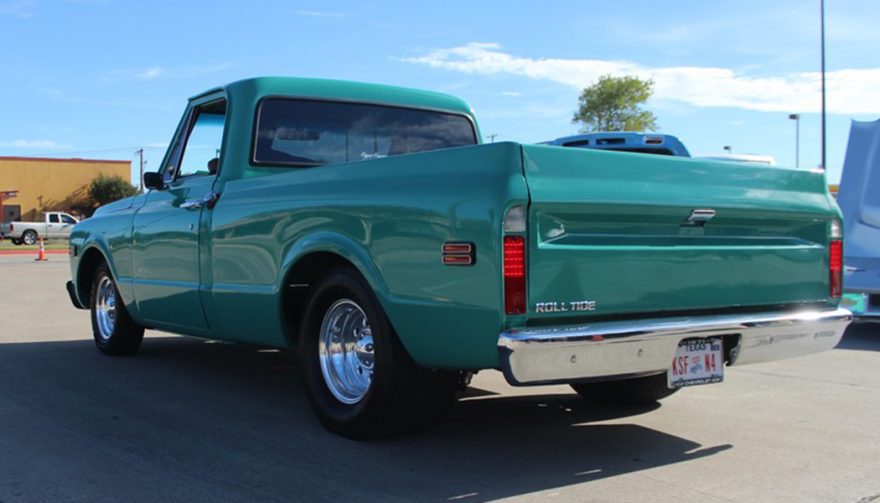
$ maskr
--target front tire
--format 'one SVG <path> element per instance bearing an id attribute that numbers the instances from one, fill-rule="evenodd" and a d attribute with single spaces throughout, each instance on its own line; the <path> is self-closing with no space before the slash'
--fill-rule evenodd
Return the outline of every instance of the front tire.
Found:
<path id="1" fill-rule="evenodd" d="M 299 354 L 309 400 L 321 423 L 332 432 L 351 439 L 366 439 L 397 435 L 422 429 L 440 417 L 454 400 L 458 385 L 458 372 L 425 369 L 416 364 L 405 350 L 368 285 L 354 269 L 341 268 L 333 271 L 317 286 L 307 308 L 299 339 Z"/>
<path id="2" fill-rule="evenodd" d="M 647 376 L 615 381 L 593 382 L 571 384 L 572 388 L 587 401 L 609 405 L 624 406 L 636 406 L 650 404 L 667 397 L 679 390 L 681 388 L 668 388 L 666 373 Z"/>
<path id="3" fill-rule="evenodd" d="M 141 345 L 144 333 L 144 328 L 136 324 L 131 318 L 125 307 L 109 268 L 105 263 L 101 263 L 98 267 L 94 276 L 91 289 L 90 300 L 91 319 L 95 343 L 99 350 L 108 355 L 126 355 L 135 353 Z"/>

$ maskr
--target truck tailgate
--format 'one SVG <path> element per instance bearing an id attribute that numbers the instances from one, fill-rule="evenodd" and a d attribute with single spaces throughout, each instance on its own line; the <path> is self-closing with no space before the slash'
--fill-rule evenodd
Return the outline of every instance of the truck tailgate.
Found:
<path id="1" fill-rule="evenodd" d="M 670 157 L 541 146 L 523 146 L 523 162 L 530 195 L 528 262 L 528 315 L 532 318 L 688 311 L 755 306 L 777 306 L 827 301 L 829 294 L 828 222 L 835 214 L 822 172 L 732 164 Z"/>

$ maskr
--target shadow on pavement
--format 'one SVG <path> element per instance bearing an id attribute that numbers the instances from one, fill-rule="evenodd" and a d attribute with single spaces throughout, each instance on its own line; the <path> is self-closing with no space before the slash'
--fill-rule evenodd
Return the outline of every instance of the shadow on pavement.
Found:
<path id="1" fill-rule="evenodd" d="M 599 424 L 608 418 L 626 418 L 648 412 L 652 409 L 621 410 L 588 407 L 575 393 L 512 397 L 474 388 L 436 427 L 420 435 L 375 442 L 354 442 L 328 434 L 311 414 L 291 354 L 177 337 L 150 338 L 138 356 L 111 358 L 99 354 L 91 341 L 10 344 L 0 345 L 0 461 L 0 501 L 7 503 L 20 500 L 149 501 L 297 500 L 486 501 L 572 485 L 709 456 L 731 448 L 729 444 L 705 447 L 695 442 L 631 423 Z"/>
<path id="2" fill-rule="evenodd" d="M 837 349 L 867 350 L 870 351 L 880 351 L 880 323 L 874 322 L 857 322 L 850 325 L 847 329 L 840 343 L 838 344 Z"/>

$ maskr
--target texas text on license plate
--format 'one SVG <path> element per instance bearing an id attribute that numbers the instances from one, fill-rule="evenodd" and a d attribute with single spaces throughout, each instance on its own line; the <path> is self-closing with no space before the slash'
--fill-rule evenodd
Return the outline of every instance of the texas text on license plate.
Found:
<path id="1" fill-rule="evenodd" d="M 667 373 L 668 387 L 673 388 L 695 385 L 717 383 L 723 381 L 723 369 L 724 365 L 722 339 L 718 338 L 710 339 L 688 339 L 680 342 L 670 369 Z"/>

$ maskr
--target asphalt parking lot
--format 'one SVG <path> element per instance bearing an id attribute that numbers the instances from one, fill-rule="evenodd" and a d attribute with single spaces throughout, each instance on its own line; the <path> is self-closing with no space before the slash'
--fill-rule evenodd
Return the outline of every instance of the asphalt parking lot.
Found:
<path id="1" fill-rule="evenodd" d="M 47 263 L 35 263 L 30 256 L 0 257 L 0 501 L 459 501 L 730 501 L 865 502 L 880 498 L 880 325 L 851 328 L 838 349 L 805 358 L 727 370 L 724 384 L 690 388 L 649 409 L 625 410 L 587 407 L 566 387 L 511 388 L 496 371 L 479 373 L 467 395 L 437 427 L 417 436 L 367 443 L 351 442 L 328 434 L 311 414 L 292 355 L 151 332 L 136 357 L 109 358 L 98 353 L 92 342 L 87 312 L 72 308 L 62 287 L 69 274 L 65 256 L 50 256 Z"/>

